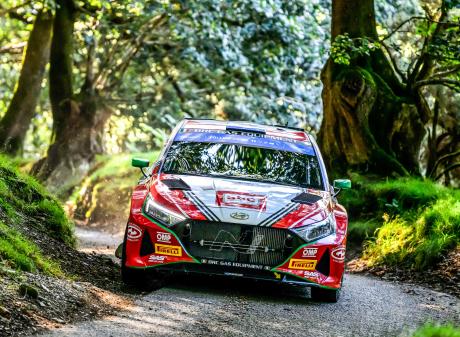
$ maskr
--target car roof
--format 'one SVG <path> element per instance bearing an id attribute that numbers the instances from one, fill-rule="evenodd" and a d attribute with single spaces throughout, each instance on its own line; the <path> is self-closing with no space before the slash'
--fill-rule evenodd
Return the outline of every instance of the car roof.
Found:
<path id="1" fill-rule="evenodd" d="M 310 142 L 310 137 L 308 133 L 301 129 L 275 125 L 265 125 L 251 122 L 241 121 L 227 121 L 207 119 L 185 119 L 182 128 L 187 129 L 212 130 L 236 130 L 244 132 L 265 132 L 267 135 L 281 137 L 301 141 Z"/>

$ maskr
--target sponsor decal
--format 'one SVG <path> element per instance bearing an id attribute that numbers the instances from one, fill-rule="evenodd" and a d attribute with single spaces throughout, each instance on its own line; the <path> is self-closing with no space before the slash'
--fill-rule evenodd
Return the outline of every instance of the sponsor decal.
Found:
<path id="1" fill-rule="evenodd" d="M 289 269 L 304 270 L 315 270 L 315 269 L 317 262 L 316 260 L 295 259 L 294 259 L 291 259 L 289 262 Z"/>
<path id="2" fill-rule="evenodd" d="M 160 244 L 155 244 L 155 253 L 158 254 L 172 256 L 182 256 L 182 249 L 180 246 L 176 246 Z"/>
<path id="3" fill-rule="evenodd" d="M 142 213 L 142 208 L 133 208 L 132 211 L 133 214 L 138 214 Z"/>
<path id="4" fill-rule="evenodd" d="M 270 266 L 259 265 L 255 264 L 245 263 L 226 261 L 207 259 L 201 259 L 201 263 L 211 265 L 222 266 L 243 268 L 261 270 L 271 270 Z"/>
<path id="5" fill-rule="evenodd" d="M 280 273 L 274 272 L 274 275 L 276 279 L 281 279 L 282 275 Z"/>
<path id="6" fill-rule="evenodd" d="M 318 278 L 319 275 L 318 272 L 306 271 L 304 271 L 304 277 L 311 278 Z"/>
<path id="7" fill-rule="evenodd" d="M 150 254 L 148 261 L 148 262 L 163 263 L 166 258 L 165 256 L 151 255 Z"/>
<path id="8" fill-rule="evenodd" d="M 217 205 L 221 206 L 238 207 L 258 210 L 265 211 L 266 207 L 266 195 L 246 193 L 242 192 L 222 191 L 216 191 L 216 199 Z"/>
<path id="9" fill-rule="evenodd" d="M 129 224 L 127 230 L 127 239 L 130 241 L 137 241 L 142 235 L 142 229 L 136 225 L 134 224 Z"/>
<path id="10" fill-rule="evenodd" d="M 171 243 L 171 233 L 163 232 L 157 232 L 156 238 L 158 242 Z"/>
<path id="11" fill-rule="evenodd" d="M 247 213 L 241 212 L 233 212 L 235 213 L 231 213 L 230 216 L 231 217 L 238 220 L 246 220 L 250 217 L 249 216 Z"/>
<path id="12" fill-rule="evenodd" d="M 132 195 L 132 198 L 136 200 L 144 199 L 147 193 L 147 191 L 143 190 L 139 191 L 134 191 Z"/>
<path id="13" fill-rule="evenodd" d="M 334 261 L 337 262 L 344 262 L 345 258 L 345 247 L 341 246 L 338 247 L 332 250 L 331 254 Z"/>
<path id="14" fill-rule="evenodd" d="M 294 139 L 272 135 L 251 132 L 249 131 L 234 131 L 207 129 L 181 129 L 176 135 L 174 140 L 177 141 L 204 142 L 245 145 L 274 149 L 292 152 L 303 153 L 315 156 L 315 152 L 310 142 L 308 141 L 298 141 Z"/>
<path id="15" fill-rule="evenodd" d="M 305 247 L 303 250 L 302 255 L 302 257 L 316 257 L 316 256 L 318 249 L 318 248 Z"/>

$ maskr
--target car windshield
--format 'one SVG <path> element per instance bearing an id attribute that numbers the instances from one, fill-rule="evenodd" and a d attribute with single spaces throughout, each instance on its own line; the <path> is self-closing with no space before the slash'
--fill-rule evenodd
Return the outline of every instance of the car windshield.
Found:
<path id="1" fill-rule="evenodd" d="M 162 172 L 172 174 L 194 175 L 229 178 L 299 186 L 317 189 L 322 189 L 321 173 L 317 157 L 299 153 L 263 148 L 221 143 L 183 142 L 174 142 L 171 146 L 165 159 Z"/>

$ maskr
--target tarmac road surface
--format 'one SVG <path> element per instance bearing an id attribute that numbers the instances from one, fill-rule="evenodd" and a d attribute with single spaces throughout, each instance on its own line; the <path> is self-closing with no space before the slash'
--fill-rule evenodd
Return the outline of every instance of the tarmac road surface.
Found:
<path id="1" fill-rule="evenodd" d="M 137 296 L 135 306 L 123 312 L 114 312 L 113 316 L 98 320 L 83 322 L 45 333 L 40 336 L 73 336 L 84 337 L 88 336 L 109 337 L 148 336 L 264 336 L 360 337 L 409 336 L 414 329 L 427 322 L 451 322 L 460 324 L 460 300 L 449 295 L 405 284 L 394 284 L 370 277 L 346 274 L 344 282 L 344 290 L 338 303 L 334 304 L 313 302 L 309 297 L 309 288 L 297 288 L 257 282 L 249 282 L 237 280 L 225 280 L 206 277 L 181 279 L 154 292 Z"/>

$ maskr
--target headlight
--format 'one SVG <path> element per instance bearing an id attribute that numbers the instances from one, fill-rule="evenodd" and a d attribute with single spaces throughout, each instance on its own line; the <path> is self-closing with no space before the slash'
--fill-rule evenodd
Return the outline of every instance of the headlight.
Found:
<path id="1" fill-rule="evenodd" d="M 186 219 L 183 215 L 174 212 L 161 205 L 154 201 L 152 197 L 148 195 L 145 203 L 144 210 L 146 214 L 155 219 L 168 226 L 171 226 Z"/>
<path id="2" fill-rule="evenodd" d="M 322 221 L 313 224 L 298 228 L 294 228 L 293 231 L 299 236 L 303 239 L 308 242 L 317 240 L 323 238 L 332 234 L 335 232 L 335 221 L 332 213 L 328 218 Z"/>

